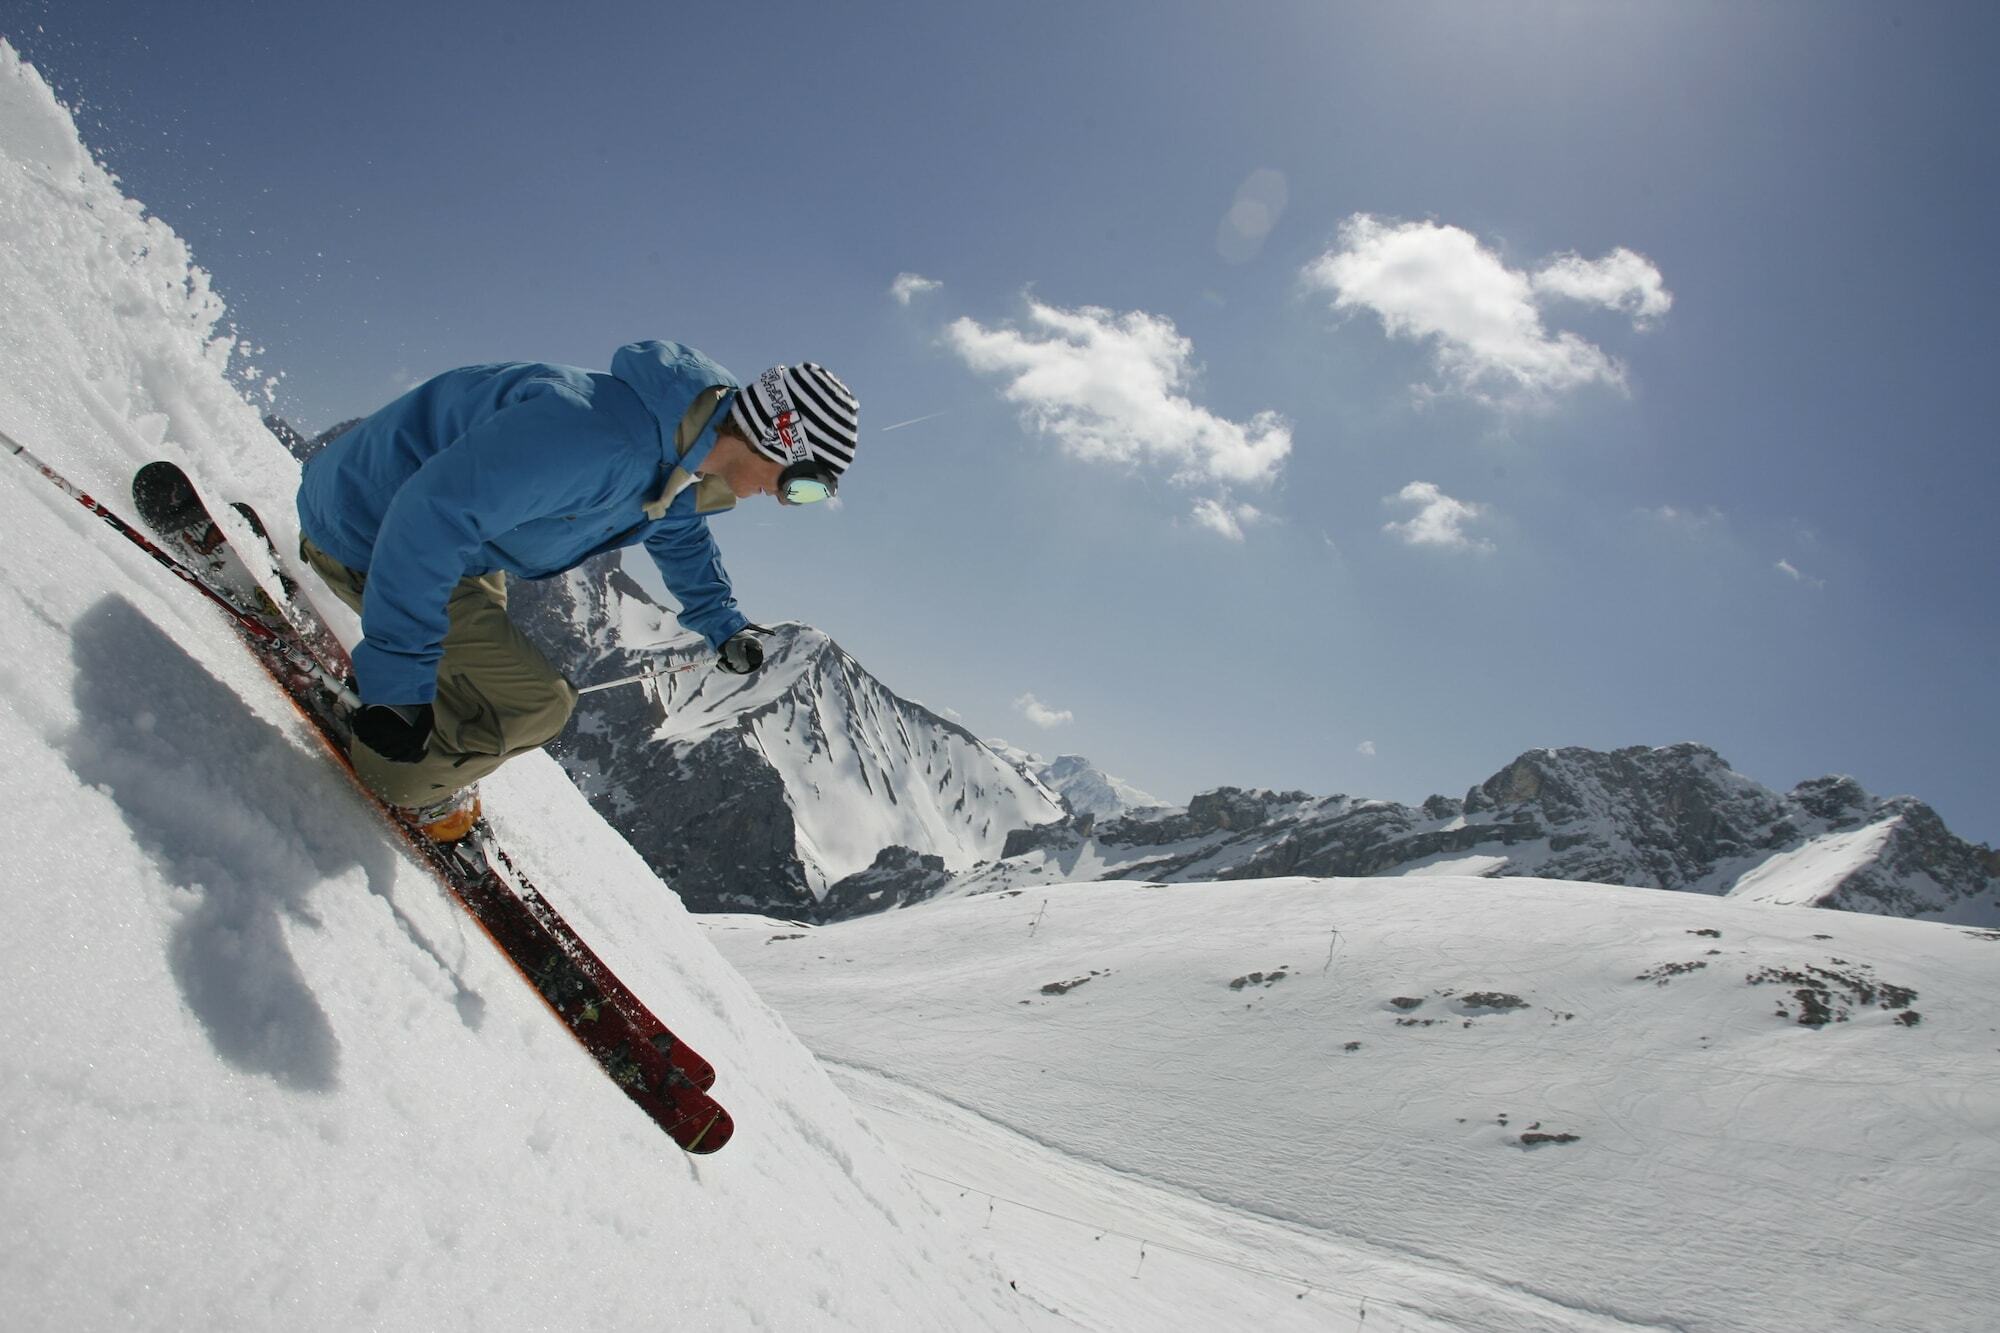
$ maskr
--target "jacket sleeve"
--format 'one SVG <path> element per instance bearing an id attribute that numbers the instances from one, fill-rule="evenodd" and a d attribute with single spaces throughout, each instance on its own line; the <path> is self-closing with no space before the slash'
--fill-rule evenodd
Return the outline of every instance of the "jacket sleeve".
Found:
<path id="1" fill-rule="evenodd" d="M 750 623 L 737 607 L 730 580 L 705 519 L 693 515 L 685 525 L 665 525 L 646 538 L 645 543 L 668 588 L 683 606 L 677 618 L 684 627 L 703 636 L 711 647 L 717 647 Z"/>
<path id="2" fill-rule="evenodd" d="M 384 515 L 369 565 L 362 615 L 363 640 L 352 655 L 361 697 L 367 703 L 417 704 L 433 700 L 452 592 L 485 542 L 535 517 L 589 506 L 609 483 L 611 467 L 591 466 L 591 453 L 617 445 L 604 437 L 612 428 L 592 414 L 587 403 L 549 384 L 479 422 L 423 464 L 398 491 Z"/>

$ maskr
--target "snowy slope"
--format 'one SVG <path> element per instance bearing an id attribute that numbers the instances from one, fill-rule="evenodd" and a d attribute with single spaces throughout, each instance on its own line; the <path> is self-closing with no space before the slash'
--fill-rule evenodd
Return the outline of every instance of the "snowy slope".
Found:
<path id="1" fill-rule="evenodd" d="M 1725 896 L 1742 901 L 1782 905 L 1817 906 L 1838 891 L 1839 887 L 1874 863 L 1901 820 L 1893 817 L 1849 832 L 1824 835 L 1793 851 L 1776 854 L 1736 880 Z"/>
<path id="2" fill-rule="evenodd" d="M 671 895 L 543 757 L 514 763 L 484 790 L 496 825 L 549 895 L 640 993 L 717 1064 L 739 1134 L 716 1158 L 685 1158 L 609 1084 L 497 953 L 383 831 L 211 610 L 20 463 L 0 458 L 0 800 L 8 812 L 0 1045 L 0 1300 L 10 1328 L 1022 1327 L 1047 1323 L 937 1210 L 776 1017 L 702 937 Z M 0 427 L 112 501 L 142 459 L 171 456 L 218 493 L 253 500 L 288 544 L 296 466 L 223 377 L 230 348 L 214 336 L 221 310 L 180 242 L 96 168 L 40 78 L 0 47 Z"/>
<path id="3" fill-rule="evenodd" d="M 1121 1322 L 1115 1312 L 1201 1298 L 1182 1284 L 1203 1266 L 1259 1301 L 1255 1321 L 1185 1327 L 1790 1330 L 1989 1330 L 2000 1292 L 1992 1238 L 2000 1221 L 2000 1100 L 1991 999 L 2000 980 L 2000 933 L 1592 884 L 1421 877 L 1170 885 L 1090 883 L 932 903 L 814 929 L 709 917 L 712 935 L 896 1141 L 939 1162 L 939 1198 L 1003 1228 L 1036 1299 Z"/>

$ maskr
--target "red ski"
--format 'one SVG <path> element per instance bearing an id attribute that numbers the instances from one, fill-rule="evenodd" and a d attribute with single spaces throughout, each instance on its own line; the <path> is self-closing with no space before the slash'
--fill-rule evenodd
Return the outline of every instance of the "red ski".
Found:
<path id="1" fill-rule="evenodd" d="M 168 548 L 229 598 L 234 615 L 253 614 L 281 637 L 294 630 L 314 659 L 351 695 L 351 665 L 344 647 L 283 567 L 256 512 L 244 503 L 232 505 L 263 542 L 265 554 L 278 578 L 284 599 L 282 608 L 274 604 L 211 515 L 184 472 L 171 462 L 155 462 L 139 469 L 132 486 L 139 515 Z M 669 1058 L 681 1076 L 707 1091 L 717 1078 L 711 1064 L 678 1039 L 599 957 L 515 866 L 482 818 L 468 842 L 476 844 L 487 870 L 501 878 L 567 957 L 614 1004 L 643 1041 Z M 287 691 L 331 743 L 342 766 L 347 768 L 345 719 L 353 704 L 315 709 L 310 687 L 303 692 L 287 683 Z M 458 883 L 447 885 L 491 931 L 493 913 L 481 914 Z M 402 830 L 425 849 L 437 846 L 406 825 Z M 383 805 L 384 816 L 401 825 L 393 809 Z"/>

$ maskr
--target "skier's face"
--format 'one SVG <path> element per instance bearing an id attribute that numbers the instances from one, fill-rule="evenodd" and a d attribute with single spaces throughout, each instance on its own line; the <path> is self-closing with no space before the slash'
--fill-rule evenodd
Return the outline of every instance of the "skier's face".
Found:
<path id="1" fill-rule="evenodd" d="M 759 494 L 769 494 L 777 498 L 777 481 L 782 468 L 777 462 L 752 449 L 735 436 L 721 436 L 700 469 L 702 473 L 721 477 L 738 499 L 746 499 Z"/>

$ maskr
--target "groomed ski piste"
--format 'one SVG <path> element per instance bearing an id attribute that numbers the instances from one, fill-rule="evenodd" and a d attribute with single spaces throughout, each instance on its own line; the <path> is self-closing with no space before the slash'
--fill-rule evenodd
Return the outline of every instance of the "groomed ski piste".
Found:
<path id="1" fill-rule="evenodd" d="M 20 463 L 0 459 L 0 796 L 8 812 L 0 1008 L 0 1306 L 17 1328 L 392 1328 L 1686 1330 L 1987 1329 L 2000 1298 L 1993 1239 L 2000 1221 L 2000 933 L 1799 908 L 1775 877 L 1752 902 L 1578 884 L 1421 874 L 1390 880 L 1060 885 L 962 898 L 819 929 L 752 918 L 692 919 L 545 758 L 520 760 L 483 787 L 495 825 L 530 876 L 645 1000 L 716 1065 L 738 1137 L 715 1158 L 687 1158 L 632 1109 L 430 878 L 396 848 L 215 612 Z M 181 241 L 117 191 L 40 78 L 0 44 L 0 427 L 114 505 L 141 461 L 172 457 L 215 497 L 249 499 L 289 545 L 295 468 L 231 378 L 222 309 Z"/>

